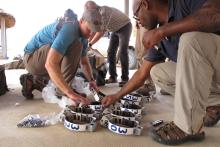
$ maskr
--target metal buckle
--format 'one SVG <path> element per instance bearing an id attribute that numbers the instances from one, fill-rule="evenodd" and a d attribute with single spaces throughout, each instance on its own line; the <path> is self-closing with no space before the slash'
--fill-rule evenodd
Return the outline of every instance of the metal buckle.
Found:
<path id="1" fill-rule="evenodd" d="M 142 96 L 140 94 L 132 93 L 130 94 L 128 94 L 123 97 L 124 100 L 126 100 L 138 102 L 142 101 Z"/>
<path id="2" fill-rule="evenodd" d="M 141 105 L 131 104 L 122 104 L 121 106 L 120 104 L 120 108 L 122 111 L 126 111 L 134 113 L 136 115 L 141 115 L 142 111 L 144 107 L 139 106 Z"/>
<path id="3" fill-rule="evenodd" d="M 128 100 L 123 98 L 123 99 L 120 100 L 120 103 L 124 105 L 125 104 L 130 104 L 141 105 L 143 104 L 139 101 L 134 101 Z"/>
<path id="4" fill-rule="evenodd" d="M 64 121 L 64 126 L 68 129 L 72 131 L 80 132 L 85 131 L 94 132 L 96 128 L 96 118 L 94 117 L 90 117 L 78 114 L 74 113 L 76 114 L 71 113 L 73 114 L 69 114 L 65 116 Z"/>
<path id="5" fill-rule="evenodd" d="M 88 105 L 90 109 L 94 110 L 95 111 L 103 111 L 104 108 L 101 104 L 101 102 L 95 101 L 96 102 L 92 102 L 90 103 L 92 104 Z"/>
<path id="6" fill-rule="evenodd" d="M 120 118 L 111 116 L 105 116 L 101 119 L 100 124 L 106 127 L 111 131 L 118 134 L 125 135 L 141 135 L 141 134 L 143 127 L 140 126 L 138 121 L 125 119 L 124 118 Z"/>

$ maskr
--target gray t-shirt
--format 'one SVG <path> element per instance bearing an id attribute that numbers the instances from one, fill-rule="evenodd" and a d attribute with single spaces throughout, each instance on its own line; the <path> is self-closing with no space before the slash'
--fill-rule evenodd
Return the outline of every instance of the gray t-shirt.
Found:
<path id="1" fill-rule="evenodd" d="M 115 32 L 117 31 L 130 22 L 130 20 L 128 16 L 119 10 L 115 8 L 106 6 L 101 6 L 99 10 L 101 15 L 102 21 L 102 30 L 105 30 L 111 32 Z"/>

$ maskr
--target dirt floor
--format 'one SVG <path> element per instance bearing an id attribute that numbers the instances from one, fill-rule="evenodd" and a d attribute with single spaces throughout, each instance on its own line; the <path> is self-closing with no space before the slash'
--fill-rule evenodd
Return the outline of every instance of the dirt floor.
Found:
<path id="1" fill-rule="evenodd" d="M 109 131 L 105 128 L 103 128 L 98 125 L 96 132 L 89 133 L 87 132 L 72 132 L 68 130 L 64 127 L 62 123 L 57 125 L 40 128 L 18 128 L 17 123 L 27 115 L 30 114 L 36 114 L 45 115 L 50 114 L 54 112 L 60 112 L 61 110 L 57 104 L 49 104 L 44 102 L 41 97 L 41 93 L 35 93 L 35 100 L 26 100 L 22 97 L 21 92 L 21 87 L 19 83 L 19 76 L 27 71 L 21 70 L 7 70 L 6 74 L 8 86 L 11 90 L 7 94 L 0 97 L 0 147 L 68 147 L 72 146 L 77 147 L 128 147 L 157 147 L 164 146 L 157 143 L 152 140 L 147 134 L 148 129 L 150 121 L 157 119 L 172 120 L 173 112 L 173 98 L 169 96 L 162 96 L 159 94 L 157 94 L 157 98 L 151 102 L 145 105 L 147 113 L 143 118 L 142 126 L 144 127 L 143 131 L 141 136 L 123 136 L 115 134 Z M 218 147 L 220 144 L 219 135 L 220 137 L 220 122 L 215 127 L 209 128 L 204 128 L 206 135 L 206 139 L 200 143 L 190 142 L 180 146 L 195 147 Z M 104 93 L 109 94 L 119 90 L 118 85 L 112 84 L 101 88 Z"/>

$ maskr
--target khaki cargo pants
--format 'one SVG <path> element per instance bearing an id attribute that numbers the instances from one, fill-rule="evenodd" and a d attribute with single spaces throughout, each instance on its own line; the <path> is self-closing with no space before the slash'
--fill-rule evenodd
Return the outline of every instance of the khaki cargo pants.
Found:
<path id="1" fill-rule="evenodd" d="M 66 53 L 63 57 L 60 64 L 61 70 L 62 73 L 65 80 L 69 85 L 71 84 L 77 70 L 79 63 L 81 55 L 82 49 L 82 44 L 78 41 L 74 41 L 69 47 Z M 24 57 L 24 61 L 25 67 L 28 71 L 30 73 L 34 75 L 46 77 L 50 78 L 45 67 L 45 63 L 47 58 L 47 55 L 50 49 L 50 45 L 45 45 L 35 51 L 34 53 L 30 54 L 25 54 Z"/>
<path id="2" fill-rule="evenodd" d="M 156 85 L 173 95 L 175 99 L 174 102 L 174 121 L 177 126 L 187 133 L 192 134 L 198 132 L 199 128 L 201 127 L 207 106 L 216 105 L 220 105 L 220 36 L 216 35 L 212 33 L 190 32 L 182 35 L 180 39 L 178 54 L 177 63 L 171 62 L 167 62 L 159 64 L 153 67 L 151 71 L 151 76 Z"/>

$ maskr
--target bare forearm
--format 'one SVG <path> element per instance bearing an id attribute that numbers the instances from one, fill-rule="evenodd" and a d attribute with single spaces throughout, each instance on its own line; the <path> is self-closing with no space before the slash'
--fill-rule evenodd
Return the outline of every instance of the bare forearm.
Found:
<path id="1" fill-rule="evenodd" d="M 195 27 L 198 31 L 207 32 L 213 32 L 220 31 L 220 9 L 214 8 L 213 7 L 212 11 L 208 10 L 210 9 L 208 8 L 213 6 L 207 6 L 207 8 L 205 8 L 192 16 L 194 19 L 193 24 L 194 22 Z"/>
<path id="2" fill-rule="evenodd" d="M 81 60 L 81 65 L 83 66 L 81 66 L 86 77 L 88 81 L 90 81 L 94 79 L 91 67 L 89 61 L 87 57 L 83 57 L 82 61 L 83 60 L 82 62 Z"/>
<path id="3" fill-rule="evenodd" d="M 62 75 L 61 71 L 59 67 L 59 65 L 56 65 L 52 63 L 47 63 L 46 66 L 46 68 L 51 79 L 60 90 L 66 94 L 67 94 L 71 91 L 72 91 L 68 85 L 65 81 Z"/>
<path id="4" fill-rule="evenodd" d="M 72 90 L 68 85 L 64 79 L 62 74 L 61 71 L 60 64 L 62 57 L 62 55 L 54 49 L 50 49 L 49 53 L 48 53 L 46 62 L 45 67 L 46 68 L 51 79 L 62 92 L 68 96 L 71 95 L 72 99 L 74 94 L 76 96 L 74 92 Z"/>
<path id="5" fill-rule="evenodd" d="M 140 86 L 144 84 L 145 80 L 150 76 L 150 71 L 153 66 L 159 62 L 154 62 L 144 61 L 144 65 L 142 65 L 142 67 L 137 71 L 135 73 L 126 85 L 117 93 L 117 97 L 120 98 L 129 93 L 135 91 L 133 90 L 137 90 Z"/>
<path id="6" fill-rule="evenodd" d="M 94 36 L 90 42 L 92 45 L 96 43 L 104 34 L 106 32 L 97 32 Z"/>
<path id="7" fill-rule="evenodd" d="M 192 15 L 187 17 L 182 20 L 169 23 L 166 24 L 160 27 L 159 29 L 161 32 L 162 36 L 169 36 L 174 35 L 178 33 L 182 33 L 194 31 L 209 32 L 213 32 L 220 31 L 220 9 L 216 7 L 213 6 L 213 4 L 207 3 L 203 6 L 203 7 Z"/>

